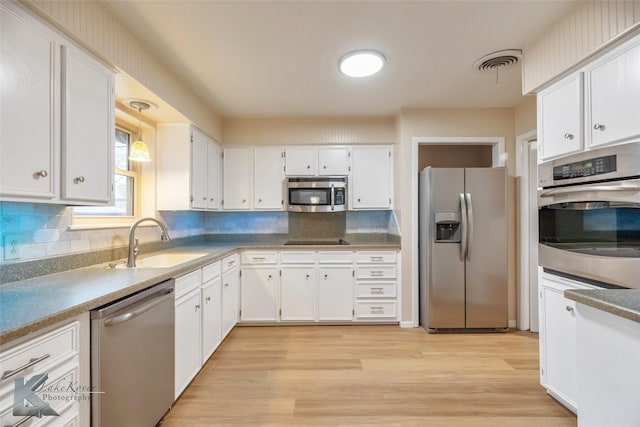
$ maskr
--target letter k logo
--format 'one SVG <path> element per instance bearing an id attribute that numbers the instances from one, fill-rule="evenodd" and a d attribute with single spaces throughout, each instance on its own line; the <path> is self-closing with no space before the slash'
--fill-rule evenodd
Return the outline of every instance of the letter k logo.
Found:
<path id="1" fill-rule="evenodd" d="M 59 414 L 52 409 L 49 404 L 45 402 L 33 392 L 39 387 L 48 379 L 48 374 L 34 375 L 26 384 L 24 378 L 17 378 L 15 381 L 14 400 L 13 415 L 18 416 L 35 416 L 40 418 L 44 415 L 49 415 L 58 416 Z"/>

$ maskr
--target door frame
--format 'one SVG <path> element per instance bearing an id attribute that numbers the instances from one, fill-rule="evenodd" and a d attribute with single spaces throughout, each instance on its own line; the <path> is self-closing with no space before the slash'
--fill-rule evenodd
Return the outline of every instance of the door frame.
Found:
<path id="1" fill-rule="evenodd" d="M 412 218 L 411 225 L 413 232 L 410 237 L 412 250 L 411 263 L 412 279 L 412 296 L 413 300 L 412 313 L 413 323 L 409 325 L 404 322 L 400 325 L 406 327 L 410 326 L 417 327 L 419 326 L 419 278 L 418 235 L 419 224 L 418 203 L 419 192 L 418 187 L 419 171 L 418 159 L 419 145 L 488 145 L 492 146 L 492 167 L 506 166 L 505 137 L 412 137 L 411 168 L 412 177 L 411 184 L 411 216 Z"/>
<path id="2" fill-rule="evenodd" d="M 538 239 L 537 210 L 537 203 L 530 202 L 537 199 L 537 148 L 534 153 L 530 144 L 537 142 L 537 133 L 535 129 L 516 137 L 516 155 L 515 159 L 518 201 L 518 274 L 517 280 L 518 298 L 518 329 L 538 332 L 538 297 L 537 274 L 538 256 L 537 243 Z"/>

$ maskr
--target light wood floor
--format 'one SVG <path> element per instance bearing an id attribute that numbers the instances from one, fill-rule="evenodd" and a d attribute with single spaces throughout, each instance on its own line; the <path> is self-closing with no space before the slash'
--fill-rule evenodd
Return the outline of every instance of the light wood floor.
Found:
<path id="1" fill-rule="evenodd" d="M 322 425 L 331 426 L 358 425 L 402 426 L 487 426 L 532 427 L 577 426 L 576 417 L 548 396 L 539 383 L 537 334 L 517 331 L 500 334 L 428 334 L 422 329 L 402 329 L 397 326 L 284 326 L 280 327 L 236 327 L 165 417 L 161 427 L 192 426 Z"/>

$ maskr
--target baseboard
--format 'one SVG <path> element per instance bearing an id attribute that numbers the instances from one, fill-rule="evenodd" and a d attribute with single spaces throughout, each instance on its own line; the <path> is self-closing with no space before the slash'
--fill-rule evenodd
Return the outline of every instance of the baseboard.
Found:
<path id="1" fill-rule="evenodd" d="M 516 328 L 517 326 L 517 321 L 515 320 L 508 320 L 508 327 L 511 328 Z"/>
<path id="2" fill-rule="evenodd" d="M 403 328 L 414 328 L 419 326 L 418 324 L 412 321 L 401 321 L 400 323 L 400 327 Z"/>

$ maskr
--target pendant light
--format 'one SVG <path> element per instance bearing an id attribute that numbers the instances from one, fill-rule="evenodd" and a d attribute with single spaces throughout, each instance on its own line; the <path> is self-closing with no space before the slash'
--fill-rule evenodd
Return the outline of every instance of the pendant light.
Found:
<path id="1" fill-rule="evenodd" d="M 138 117 L 139 121 L 138 130 L 138 134 L 136 139 L 130 147 L 130 151 L 129 160 L 134 161 L 143 162 L 147 162 L 151 161 L 149 150 L 147 144 L 143 141 L 142 137 L 141 122 L 141 114 L 142 110 L 146 110 L 150 108 L 150 104 L 142 101 L 130 101 L 129 105 L 133 108 L 138 109 Z"/>

